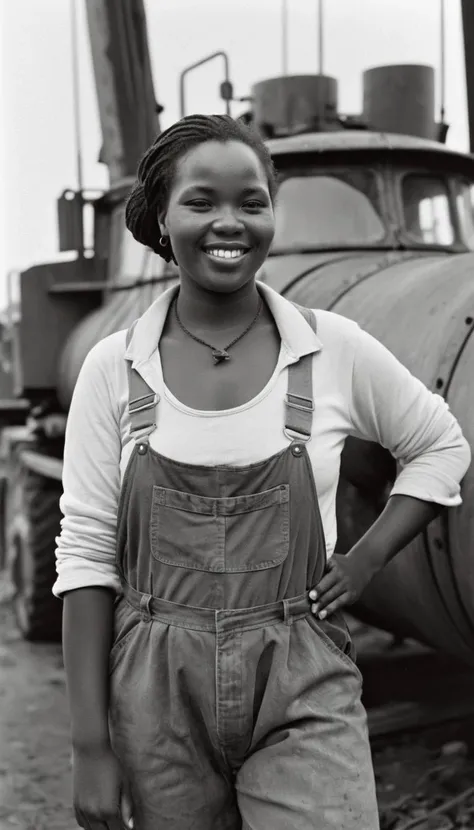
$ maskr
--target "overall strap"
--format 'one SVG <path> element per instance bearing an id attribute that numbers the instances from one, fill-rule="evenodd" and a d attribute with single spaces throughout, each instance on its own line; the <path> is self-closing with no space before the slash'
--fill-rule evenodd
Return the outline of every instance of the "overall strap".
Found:
<path id="1" fill-rule="evenodd" d="M 128 378 L 129 400 L 128 408 L 131 426 L 131 432 L 137 442 L 143 443 L 144 436 L 148 436 L 156 427 L 155 418 L 155 409 L 160 397 L 154 392 L 141 376 L 132 366 L 132 362 L 127 359 L 127 372 Z M 126 346 L 128 347 L 131 340 L 136 322 L 136 320 L 127 331 L 126 340 Z"/>
<path id="2" fill-rule="evenodd" d="M 290 365 L 288 371 L 288 389 L 285 404 L 285 435 L 292 439 L 307 442 L 311 437 L 314 406 L 312 382 L 312 365 L 313 353 L 300 358 L 298 362 Z M 309 309 L 292 302 L 316 334 L 317 332 L 317 322 L 314 313 Z"/>

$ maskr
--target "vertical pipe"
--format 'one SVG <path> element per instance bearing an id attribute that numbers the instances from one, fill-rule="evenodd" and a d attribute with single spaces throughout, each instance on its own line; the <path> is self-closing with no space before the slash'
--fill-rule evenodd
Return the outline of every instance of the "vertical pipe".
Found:
<path id="1" fill-rule="evenodd" d="M 229 62 L 228 55 L 223 51 L 221 54 L 223 58 L 225 71 L 225 81 L 228 85 L 230 82 L 230 75 Z M 226 114 L 230 116 L 231 112 L 230 100 L 227 97 L 225 101 Z"/>
<path id="2" fill-rule="evenodd" d="M 14 301 L 13 290 L 13 276 L 15 272 L 11 270 L 7 272 L 6 287 L 6 302 L 7 300 L 6 310 L 7 328 L 11 334 L 13 327 L 13 305 Z"/>
<path id="3" fill-rule="evenodd" d="M 440 123 L 443 124 L 445 115 L 445 92 L 446 76 L 445 53 L 445 7 L 444 0 L 440 0 L 440 77 Z"/>
<path id="4" fill-rule="evenodd" d="M 282 19 L 281 24 L 282 46 L 282 75 L 284 76 L 288 75 L 288 0 L 282 0 L 282 14 L 281 12 Z"/>
<path id="5" fill-rule="evenodd" d="M 324 13 L 323 4 L 323 0 L 318 0 L 318 29 L 319 51 L 319 74 L 322 75 L 324 74 L 324 21 L 323 17 Z"/>
<path id="6" fill-rule="evenodd" d="M 180 111 L 180 118 L 184 118 L 186 114 L 185 91 L 185 72 L 180 74 L 179 89 Z"/>
<path id="7" fill-rule="evenodd" d="M 82 154 L 81 131 L 80 89 L 79 82 L 78 46 L 77 19 L 77 4 L 76 0 L 71 0 L 71 24 L 72 58 L 73 90 L 74 124 L 76 154 L 77 188 L 80 193 L 83 189 L 83 175 Z"/>

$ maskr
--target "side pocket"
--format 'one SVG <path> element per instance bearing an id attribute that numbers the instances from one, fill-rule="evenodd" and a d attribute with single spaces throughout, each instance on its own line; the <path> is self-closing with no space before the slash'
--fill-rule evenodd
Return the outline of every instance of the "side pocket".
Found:
<path id="1" fill-rule="evenodd" d="M 115 609 L 114 628 L 113 643 L 109 655 L 109 674 L 113 671 L 116 666 L 119 655 L 135 631 L 142 621 L 140 613 L 130 606 L 123 597 L 118 599 Z"/>
<path id="2" fill-rule="evenodd" d="M 332 654 L 338 658 L 357 675 L 360 681 L 363 682 L 363 677 L 355 661 L 356 657 L 350 634 L 342 614 L 337 613 L 332 615 L 329 619 L 324 620 L 320 620 L 310 613 L 306 617 L 306 622 Z"/>

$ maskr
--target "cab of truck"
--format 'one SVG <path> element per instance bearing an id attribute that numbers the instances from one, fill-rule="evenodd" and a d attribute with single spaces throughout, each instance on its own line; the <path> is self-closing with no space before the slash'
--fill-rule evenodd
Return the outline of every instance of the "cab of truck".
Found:
<path id="1" fill-rule="evenodd" d="M 279 187 L 275 211 L 276 233 L 268 260 L 259 276 L 279 291 L 284 291 L 297 280 L 337 263 L 348 273 L 395 252 L 396 256 L 465 253 L 474 248 L 474 157 L 446 148 L 447 125 L 435 121 L 434 71 L 428 66 L 385 66 L 366 70 L 363 79 L 363 113 L 357 116 L 342 116 L 338 109 L 336 80 L 325 76 L 300 76 L 263 81 L 254 87 L 252 121 L 265 136 L 279 175 Z"/>
<path id="2" fill-rule="evenodd" d="M 401 256 L 465 253 L 474 249 L 474 158 L 451 151 L 438 142 L 411 136 L 350 130 L 346 132 L 306 134 L 271 140 L 268 144 L 278 171 L 280 182 L 275 211 L 276 231 L 269 257 L 259 278 L 269 281 L 276 290 L 283 291 L 295 281 L 330 265 L 338 265 L 348 271 L 381 259 L 391 251 Z"/>

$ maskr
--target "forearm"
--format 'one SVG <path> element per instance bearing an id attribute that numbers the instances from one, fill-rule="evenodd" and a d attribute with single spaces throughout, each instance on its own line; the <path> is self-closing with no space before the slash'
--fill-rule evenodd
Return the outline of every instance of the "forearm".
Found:
<path id="1" fill-rule="evenodd" d="M 107 744 L 109 740 L 108 717 L 109 695 L 109 683 L 108 668 L 113 629 L 114 593 L 108 589 L 92 587 L 67 592 L 64 596 L 63 621 L 63 652 L 66 675 L 71 721 L 72 743 L 75 748 L 93 749 Z"/>
<path id="2" fill-rule="evenodd" d="M 439 514 L 441 507 L 434 503 L 403 495 L 394 495 L 389 498 L 383 511 L 374 523 L 347 555 L 352 559 L 363 557 L 372 573 L 377 573 L 400 551 L 405 547 Z"/>

